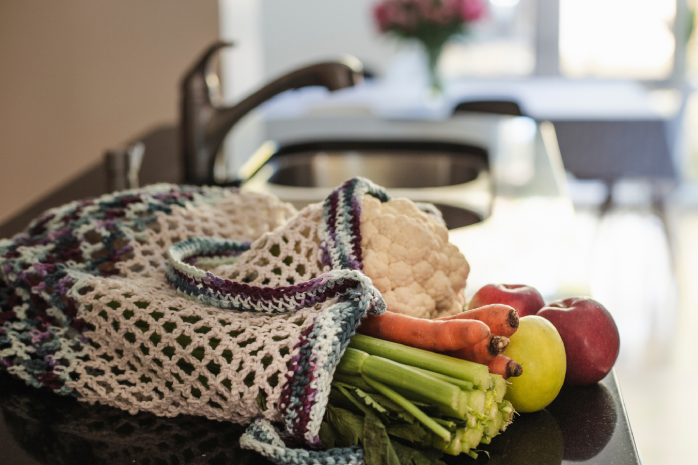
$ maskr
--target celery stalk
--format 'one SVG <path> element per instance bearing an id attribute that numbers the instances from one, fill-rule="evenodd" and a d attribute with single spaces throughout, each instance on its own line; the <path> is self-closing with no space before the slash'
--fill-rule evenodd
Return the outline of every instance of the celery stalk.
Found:
<path id="1" fill-rule="evenodd" d="M 450 431 L 453 431 L 457 429 L 457 426 L 455 422 L 448 420 L 438 418 L 434 418 L 435 421 L 443 426 Z"/>
<path id="2" fill-rule="evenodd" d="M 407 391 L 396 386 L 394 390 L 401 395 L 412 401 L 428 404 L 438 408 L 443 415 L 463 420 L 465 419 L 468 412 L 467 402 L 464 403 L 461 398 L 458 403 L 458 408 L 455 408 L 442 404 L 435 405 L 427 396 L 416 394 L 413 392 Z"/>
<path id="3" fill-rule="evenodd" d="M 479 421 L 477 414 L 473 413 L 468 413 L 466 418 L 467 422 L 467 427 L 472 428 L 476 427 Z"/>
<path id="4" fill-rule="evenodd" d="M 499 403 L 499 410 L 507 414 L 513 415 L 514 411 L 514 410 L 510 401 L 506 400 Z"/>
<path id="5" fill-rule="evenodd" d="M 423 397 L 428 403 L 437 407 L 441 406 L 458 411 L 461 393 L 460 388 L 441 380 L 432 377 L 409 366 L 404 365 L 382 357 L 373 356 L 359 350 L 351 348 L 347 348 L 337 367 L 337 371 L 342 374 L 351 376 L 364 375 L 379 382 L 413 395 Z"/>
<path id="6" fill-rule="evenodd" d="M 506 393 L 507 387 L 507 381 L 500 375 L 495 374 L 491 374 L 493 385 L 493 390 L 496 395 L 496 402 L 501 403 Z"/>
<path id="7" fill-rule="evenodd" d="M 503 426 L 500 428 L 503 432 L 509 424 L 513 421 L 514 414 L 515 412 L 510 402 L 506 400 L 499 404 L 499 410 L 502 414 L 503 420 Z"/>
<path id="8" fill-rule="evenodd" d="M 449 383 L 457 386 L 463 390 L 469 391 L 474 389 L 473 383 L 460 379 L 451 377 L 443 374 L 427 370 L 420 368 L 414 368 L 426 374 L 435 378 L 440 379 Z"/>
<path id="9" fill-rule="evenodd" d="M 364 351 L 350 348 L 347 348 L 336 368 L 339 373 L 355 376 L 360 375 L 363 364 L 369 357 L 370 355 Z"/>
<path id="10" fill-rule="evenodd" d="M 484 434 L 490 437 L 493 437 L 497 435 L 502 427 L 504 422 L 503 416 L 501 412 L 498 412 L 493 420 L 488 422 L 485 426 Z"/>
<path id="11" fill-rule="evenodd" d="M 381 357 L 369 356 L 365 361 L 361 369 L 362 373 L 372 379 L 396 388 L 412 393 L 422 395 L 430 400 L 433 405 L 443 405 L 457 410 L 461 391 L 460 388 L 439 379 L 434 378 L 412 368 Z"/>
<path id="12" fill-rule="evenodd" d="M 456 456 L 460 455 L 463 451 L 462 447 L 462 443 L 459 439 L 454 439 L 449 443 L 447 447 L 443 449 L 443 453 L 444 452 L 450 455 Z"/>
<path id="13" fill-rule="evenodd" d="M 462 391 L 461 398 L 461 405 L 465 405 L 471 409 L 476 413 L 481 414 L 485 414 L 485 406 L 486 394 L 484 391 L 476 390 L 471 391 Z"/>
<path id="14" fill-rule="evenodd" d="M 346 375 L 337 371 L 334 376 L 333 380 L 356 387 L 368 393 L 378 392 L 369 385 L 359 376 Z M 434 405 L 444 415 L 464 420 L 471 417 L 476 419 L 476 415 L 467 413 L 467 399 L 459 401 L 459 409 L 455 409 L 444 405 Z M 433 402 L 426 396 L 407 391 L 398 387 L 392 387 L 396 392 L 413 402 L 418 402 L 433 405 Z"/>
<path id="15" fill-rule="evenodd" d="M 472 449 L 477 447 L 481 440 L 483 436 L 483 426 L 479 426 L 475 428 L 468 428 L 462 438 L 461 438 L 464 448 Z"/>
<path id="16" fill-rule="evenodd" d="M 443 441 L 441 438 L 434 436 L 432 439 L 432 447 L 440 450 L 445 453 L 450 455 L 457 456 L 463 453 L 468 451 L 467 444 L 462 441 L 461 439 L 465 432 L 460 429 L 453 435 L 453 437 L 450 442 Z"/>
<path id="17" fill-rule="evenodd" d="M 336 371 L 333 377 L 333 381 L 335 381 L 353 386 L 367 392 L 371 393 L 376 392 L 373 388 L 369 385 L 359 376 L 347 375 Z"/>
<path id="18" fill-rule="evenodd" d="M 485 406 L 485 415 L 491 420 L 493 420 L 499 408 L 499 404 L 495 401 L 496 393 L 493 391 L 487 391 L 486 395 Z"/>
<path id="19" fill-rule="evenodd" d="M 444 375 L 471 382 L 480 389 L 486 390 L 491 387 L 492 381 L 487 366 L 411 347 L 359 334 L 352 337 L 349 344 L 350 347 L 404 364 L 439 373 Z"/>
<path id="20" fill-rule="evenodd" d="M 426 427 L 443 440 L 447 442 L 451 442 L 451 433 L 419 409 L 411 402 L 391 389 L 387 386 L 364 375 L 362 376 L 364 380 L 381 394 L 399 405 L 412 415 Z"/>

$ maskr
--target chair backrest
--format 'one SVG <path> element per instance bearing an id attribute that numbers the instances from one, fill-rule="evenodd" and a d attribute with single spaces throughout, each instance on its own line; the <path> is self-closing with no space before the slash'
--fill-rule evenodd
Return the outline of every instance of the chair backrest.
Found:
<path id="1" fill-rule="evenodd" d="M 524 116 L 518 104 L 514 101 L 498 100 L 483 100 L 481 101 L 467 101 L 459 103 L 454 109 L 454 113 L 465 112 L 476 112 L 497 114 L 519 116 Z"/>

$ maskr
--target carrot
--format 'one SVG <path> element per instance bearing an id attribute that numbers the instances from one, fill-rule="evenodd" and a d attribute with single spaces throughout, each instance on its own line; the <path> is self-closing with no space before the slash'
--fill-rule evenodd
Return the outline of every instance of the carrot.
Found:
<path id="1" fill-rule="evenodd" d="M 510 377 L 515 377 L 519 376 L 523 373 L 523 369 L 521 365 L 505 355 L 499 354 L 488 364 L 489 372 L 493 374 L 500 374 L 504 379 L 508 379 Z"/>
<path id="2" fill-rule="evenodd" d="M 488 338 L 484 339 L 476 344 L 453 351 L 446 352 L 447 355 L 478 363 L 487 365 L 494 360 L 496 356 L 503 352 L 509 343 L 509 339 L 505 337 L 491 334 Z M 454 320 L 457 321 L 477 321 L 475 320 Z"/>
<path id="3" fill-rule="evenodd" d="M 439 321 L 416 318 L 388 311 L 378 316 L 368 315 L 363 319 L 357 330 L 361 334 L 430 351 L 444 352 L 456 350 L 473 345 L 490 336 L 490 331 L 485 323 L 474 320 Z"/>
<path id="4" fill-rule="evenodd" d="M 437 320 L 452 320 L 456 319 L 477 320 L 481 321 L 488 325 L 492 333 L 500 336 L 509 337 L 515 333 L 519 325 L 519 318 L 518 313 L 514 308 L 507 305 L 499 304 L 492 304 L 463 312 L 455 315 L 439 318 Z"/>

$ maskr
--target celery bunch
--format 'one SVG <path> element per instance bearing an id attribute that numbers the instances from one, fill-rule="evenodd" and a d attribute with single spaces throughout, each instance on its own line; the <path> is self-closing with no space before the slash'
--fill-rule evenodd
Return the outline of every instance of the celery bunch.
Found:
<path id="1" fill-rule="evenodd" d="M 321 429 L 321 439 L 326 447 L 362 444 L 366 453 L 366 465 L 391 464 L 430 463 L 437 459 L 433 454 L 436 450 L 453 455 L 466 454 L 474 458 L 479 444 L 487 444 L 511 423 L 514 413 L 511 404 L 503 399 L 508 384 L 500 375 L 490 375 L 486 366 L 361 335 L 355 335 L 336 369 L 327 413 Z"/>

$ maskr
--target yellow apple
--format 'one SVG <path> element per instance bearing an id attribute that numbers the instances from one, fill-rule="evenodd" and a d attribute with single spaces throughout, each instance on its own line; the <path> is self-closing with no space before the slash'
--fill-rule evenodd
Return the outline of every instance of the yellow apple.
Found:
<path id="1" fill-rule="evenodd" d="M 556 328 L 547 319 L 537 316 L 527 316 L 520 319 L 519 327 L 515 334 L 510 337 L 510 344 L 503 353 L 523 366 L 523 375 L 508 380 L 512 383 L 507 390 L 505 398 L 509 400 L 518 412 L 533 412 L 543 409 L 553 401 L 558 394 L 564 382 L 566 371 L 566 356 L 563 342 Z"/>

